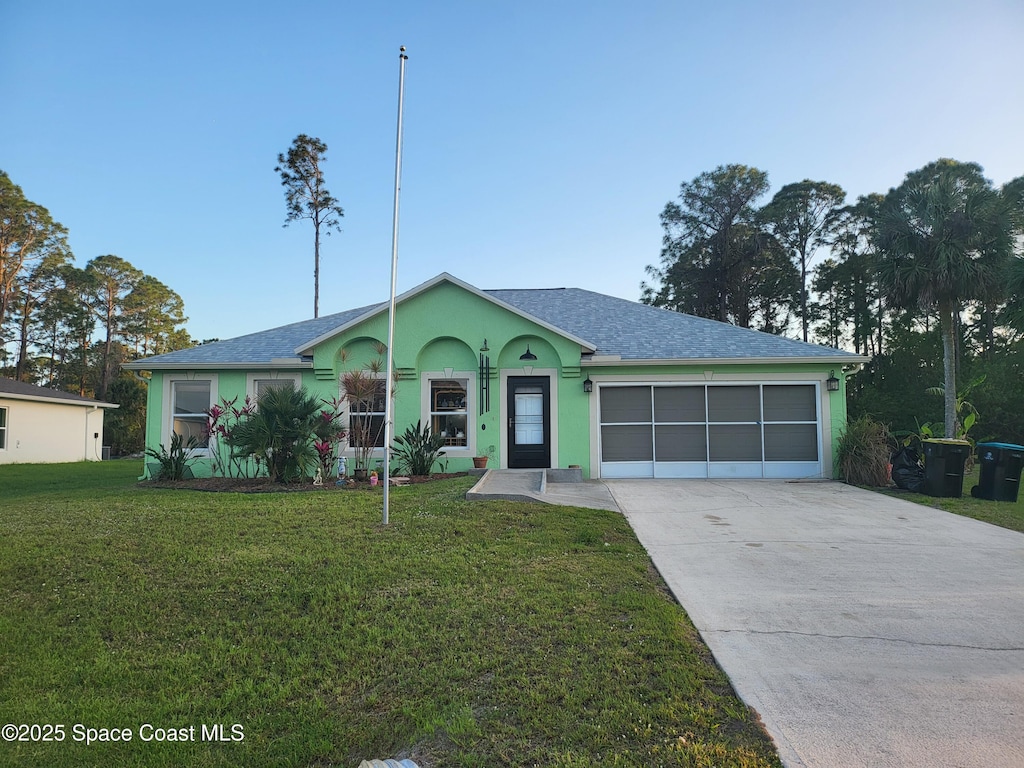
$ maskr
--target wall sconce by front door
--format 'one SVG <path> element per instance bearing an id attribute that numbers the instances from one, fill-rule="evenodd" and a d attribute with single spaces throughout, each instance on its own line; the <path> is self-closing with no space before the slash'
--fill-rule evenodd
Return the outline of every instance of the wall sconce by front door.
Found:
<path id="1" fill-rule="evenodd" d="M 521 355 L 519 359 L 523 361 L 535 361 L 538 359 L 536 355 L 531 352 L 528 344 L 525 354 Z"/>
<path id="2" fill-rule="evenodd" d="M 491 368 L 489 355 L 483 354 L 490 351 L 485 337 L 480 349 L 478 378 L 479 382 L 479 414 L 482 415 L 490 410 L 490 384 Z M 487 425 L 481 424 L 481 429 L 484 429 Z"/>
<path id="3" fill-rule="evenodd" d="M 834 369 L 832 370 L 826 382 L 826 387 L 827 391 L 834 392 L 839 390 L 840 386 L 840 381 L 835 375 Z"/>
<path id="4" fill-rule="evenodd" d="M 583 385 L 583 391 L 587 394 L 592 393 L 593 389 L 593 383 L 589 376 L 584 380 Z"/>

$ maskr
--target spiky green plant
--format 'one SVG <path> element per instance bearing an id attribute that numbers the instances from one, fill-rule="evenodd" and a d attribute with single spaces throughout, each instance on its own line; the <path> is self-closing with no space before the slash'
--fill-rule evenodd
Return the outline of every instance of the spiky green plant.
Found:
<path id="1" fill-rule="evenodd" d="M 180 480 L 191 476 L 190 465 L 195 460 L 194 451 L 201 446 L 195 436 L 190 436 L 186 442 L 181 434 L 174 433 L 171 438 L 171 443 L 169 449 L 161 444 L 159 450 L 152 448 L 146 449 L 145 454 L 159 462 L 159 469 L 155 474 L 150 471 L 151 479 L 162 480 Z"/>
<path id="2" fill-rule="evenodd" d="M 442 449 L 445 441 L 441 435 L 432 433 L 429 425 L 422 425 L 419 419 L 415 425 L 407 427 L 403 434 L 395 437 L 395 446 L 392 450 L 392 454 L 403 471 L 411 475 L 429 475 L 436 460 L 445 453 Z"/>

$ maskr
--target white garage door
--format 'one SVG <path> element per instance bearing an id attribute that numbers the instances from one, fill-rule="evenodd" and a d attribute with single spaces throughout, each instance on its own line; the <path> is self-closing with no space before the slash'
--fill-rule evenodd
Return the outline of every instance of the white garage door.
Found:
<path id="1" fill-rule="evenodd" d="M 795 384 L 605 385 L 599 386 L 601 476 L 606 478 L 627 477 L 722 478 L 797 478 L 822 476 L 819 396 L 817 383 Z"/>

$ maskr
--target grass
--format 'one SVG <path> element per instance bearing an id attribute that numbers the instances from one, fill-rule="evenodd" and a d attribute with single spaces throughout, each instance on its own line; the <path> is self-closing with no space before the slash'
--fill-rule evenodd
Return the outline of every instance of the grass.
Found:
<path id="1" fill-rule="evenodd" d="M 622 515 L 603 511 L 503 502 L 467 502 L 465 478 L 394 489 L 389 527 L 380 526 L 380 491 L 285 494 L 219 494 L 137 487 L 135 462 L 0 467 L 0 586 L 0 723 L 64 723 L 63 743 L 0 742 L 0 763 L 33 766 L 352 766 L 367 758 L 410 757 L 423 766 L 780 766 L 773 747 L 716 665 L 681 608 L 673 602 Z M 85 743 L 73 739 L 74 726 L 133 729 L 130 743 Z M 202 725 L 241 726 L 242 741 L 202 741 Z M 142 741 L 144 724 L 195 737 L 195 741 Z"/>
<path id="2" fill-rule="evenodd" d="M 971 488 L 978 484 L 978 470 L 976 466 L 971 472 L 965 473 L 962 493 L 962 497 L 941 498 L 890 489 L 880 491 L 917 503 L 937 508 L 1020 532 L 1024 532 L 1024 495 L 1018 494 L 1017 502 L 995 501 L 971 497 Z"/>

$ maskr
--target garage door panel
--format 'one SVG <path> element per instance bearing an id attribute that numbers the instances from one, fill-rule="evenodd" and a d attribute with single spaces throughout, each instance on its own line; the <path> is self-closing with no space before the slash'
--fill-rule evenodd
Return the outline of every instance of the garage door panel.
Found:
<path id="1" fill-rule="evenodd" d="M 709 461 L 716 462 L 762 461 L 760 425 L 756 424 L 734 424 L 724 425 L 712 424 L 708 426 L 709 440 Z"/>
<path id="2" fill-rule="evenodd" d="M 652 417 L 651 388 L 647 386 L 618 387 L 602 388 L 600 405 L 602 423 L 650 422 Z"/>
<path id="3" fill-rule="evenodd" d="M 602 478 L 614 479 L 637 478 L 654 478 L 654 462 L 602 462 L 601 467 L 601 474 Z"/>
<path id="4" fill-rule="evenodd" d="M 818 449 L 817 426 L 813 424 L 765 424 L 764 429 L 764 448 L 766 461 L 783 461 L 816 462 L 818 458 Z"/>
<path id="5" fill-rule="evenodd" d="M 820 477 L 821 473 L 819 462 L 764 462 L 763 477 L 769 479 L 783 479 Z"/>
<path id="6" fill-rule="evenodd" d="M 694 462 L 659 462 L 653 464 L 654 477 L 659 478 L 684 479 L 704 479 L 708 477 L 708 465 L 706 461 Z"/>
<path id="7" fill-rule="evenodd" d="M 675 461 L 707 461 L 707 443 L 706 426 L 702 425 L 655 425 L 655 458 L 658 462 Z"/>
<path id="8" fill-rule="evenodd" d="M 708 478 L 738 478 L 753 479 L 763 477 L 763 469 L 764 465 L 760 462 L 725 462 L 721 463 L 713 462 L 708 465 Z"/>
<path id="9" fill-rule="evenodd" d="M 651 425 L 606 425 L 602 427 L 602 461 L 610 462 L 621 461 L 653 461 L 653 447 Z"/>
<path id="10" fill-rule="evenodd" d="M 704 387 L 688 386 L 660 386 L 654 388 L 654 419 L 656 423 L 679 422 L 704 422 L 706 418 L 706 403 Z"/>
<path id="11" fill-rule="evenodd" d="M 764 421 L 769 422 L 816 421 L 817 415 L 815 395 L 815 387 L 811 385 L 764 385 Z"/>
<path id="12" fill-rule="evenodd" d="M 707 391 L 708 409 L 708 422 L 757 422 L 761 420 L 760 393 L 760 386 L 725 386 L 709 387 Z"/>

